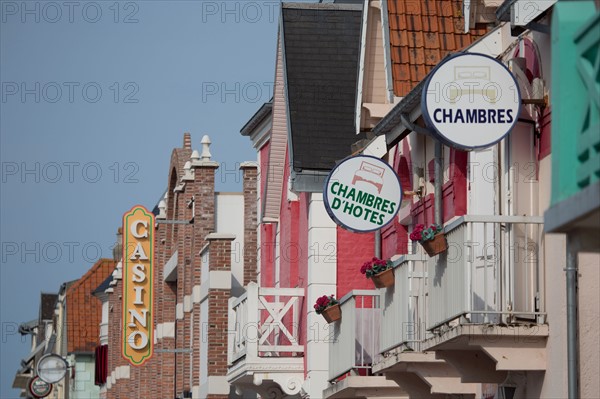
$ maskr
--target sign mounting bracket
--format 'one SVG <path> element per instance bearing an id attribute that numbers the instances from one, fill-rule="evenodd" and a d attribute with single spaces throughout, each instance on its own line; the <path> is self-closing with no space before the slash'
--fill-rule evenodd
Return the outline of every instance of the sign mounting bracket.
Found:
<path id="1" fill-rule="evenodd" d="M 435 134 L 430 129 L 420 126 L 410 121 L 409 116 L 407 113 L 402 113 L 401 116 L 401 120 L 402 122 L 408 129 L 417 133 L 429 136 L 433 136 Z"/>

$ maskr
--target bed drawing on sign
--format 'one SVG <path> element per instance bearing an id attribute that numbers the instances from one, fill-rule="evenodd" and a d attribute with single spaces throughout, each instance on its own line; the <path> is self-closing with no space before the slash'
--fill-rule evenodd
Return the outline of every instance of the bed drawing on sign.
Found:
<path id="1" fill-rule="evenodd" d="M 383 177 L 385 170 L 384 168 L 370 163 L 365 161 L 361 163 L 360 169 L 355 172 L 352 182 L 353 185 L 358 182 L 364 182 L 372 185 L 376 187 L 380 194 L 383 186 Z"/>
<path id="2" fill-rule="evenodd" d="M 454 80 L 456 84 L 452 85 L 449 90 L 449 99 L 450 103 L 455 103 L 464 95 L 468 95 L 477 94 L 485 96 L 487 101 L 491 103 L 495 103 L 499 100 L 498 95 L 495 85 L 491 82 L 491 75 L 489 67 L 468 66 L 456 66 L 454 69 Z M 461 81 L 468 81 L 469 85 L 462 89 L 458 87 Z"/>

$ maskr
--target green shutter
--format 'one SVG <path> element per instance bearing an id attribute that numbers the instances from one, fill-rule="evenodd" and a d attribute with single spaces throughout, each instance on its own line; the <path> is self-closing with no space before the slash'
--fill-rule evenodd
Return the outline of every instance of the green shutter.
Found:
<path id="1" fill-rule="evenodd" d="M 552 126 L 552 204 L 562 201 L 594 182 L 600 180 L 600 50 L 600 16 L 592 1 L 565 2 L 560 1 L 554 6 L 552 25 L 552 86 L 551 99 L 553 115 Z"/>

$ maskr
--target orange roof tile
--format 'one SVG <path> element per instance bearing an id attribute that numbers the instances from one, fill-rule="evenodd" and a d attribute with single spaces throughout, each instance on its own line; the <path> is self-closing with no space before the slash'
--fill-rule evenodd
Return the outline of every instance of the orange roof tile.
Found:
<path id="1" fill-rule="evenodd" d="M 478 27 L 464 34 L 464 20 L 462 14 L 462 0 L 388 0 L 388 14 L 390 34 L 390 49 L 392 64 L 392 74 L 394 82 L 394 94 L 399 97 L 404 97 L 427 75 L 440 60 L 450 53 L 458 51 L 466 47 L 487 32 L 486 27 Z"/>
<path id="2" fill-rule="evenodd" d="M 67 289 L 66 297 L 67 307 L 66 328 L 68 353 L 79 352 L 93 352 L 98 343 L 99 335 L 99 325 L 101 321 L 102 310 L 102 306 L 100 301 L 92 296 L 92 292 L 111 274 L 116 266 L 115 261 L 108 259 L 100 259 L 78 280 Z"/>

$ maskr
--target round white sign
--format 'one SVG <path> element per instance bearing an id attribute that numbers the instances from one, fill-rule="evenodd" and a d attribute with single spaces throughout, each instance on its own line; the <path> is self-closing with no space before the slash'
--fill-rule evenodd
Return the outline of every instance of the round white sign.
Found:
<path id="1" fill-rule="evenodd" d="M 36 370 L 39 377 L 45 382 L 50 384 L 54 384 L 58 382 L 63 379 L 65 375 L 68 368 L 67 362 L 60 356 L 55 354 L 48 354 L 43 356 L 38 362 Z"/>
<path id="2" fill-rule="evenodd" d="M 370 156 L 354 156 L 346 159 L 339 163 L 330 173 L 325 183 L 324 192 L 324 200 L 327 211 L 333 220 L 339 225 L 351 231 L 358 232 L 367 232 L 379 229 L 391 222 L 398 212 L 402 198 L 402 191 L 400 181 L 394 170 L 385 162 L 380 159 Z"/>
<path id="3" fill-rule="evenodd" d="M 465 150 L 488 147 L 500 141 L 512 128 L 518 119 L 521 102 L 519 87 L 514 77 L 506 67 L 495 59 L 483 54 L 471 53 L 462 53 L 445 59 L 435 68 L 425 84 L 422 95 L 422 113 L 428 126 L 435 130 L 440 140 L 450 146 Z"/>

